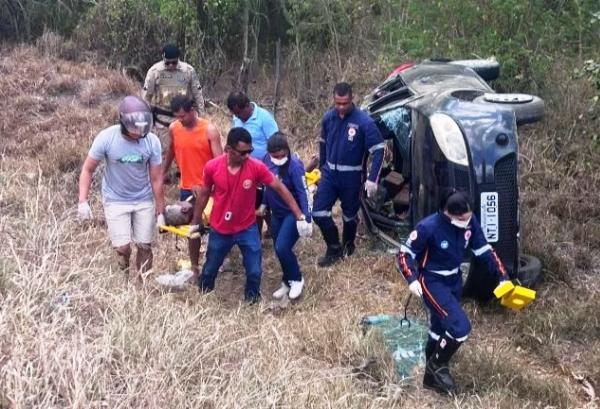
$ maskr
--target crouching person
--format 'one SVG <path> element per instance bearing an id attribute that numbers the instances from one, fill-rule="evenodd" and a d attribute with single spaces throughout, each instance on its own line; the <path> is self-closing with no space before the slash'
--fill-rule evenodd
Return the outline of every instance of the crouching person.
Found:
<path id="1" fill-rule="evenodd" d="M 449 361 L 469 335 L 471 328 L 469 320 L 460 304 L 462 292 L 462 281 L 460 266 L 466 249 L 470 248 L 474 255 L 486 260 L 489 270 L 495 274 L 500 282 L 507 280 L 508 276 L 503 265 L 491 246 L 487 242 L 478 221 L 472 213 L 466 193 L 451 188 L 442 195 L 441 210 L 418 223 L 401 249 L 398 258 L 399 269 L 407 281 L 411 292 L 422 299 L 430 312 L 430 327 L 428 340 L 426 346 L 426 363 L 423 386 L 440 392 L 451 394 L 455 392 L 456 386 L 448 367 Z"/>
<path id="2" fill-rule="evenodd" d="M 256 199 L 256 189 L 259 184 L 264 184 L 279 194 L 294 216 L 298 231 L 305 231 L 309 228 L 305 216 L 286 187 L 278 180 L 273 175 L 263 163 L 249 156 L 253 150 L 251 137 L 248 131 L 242 128 L 232 128 L 228 134 L 224 154 L 211 160 L 205 165 L 203 183 L 197 194 L 192 223 L 191 232 L 199 230 L 202 219 L 202 214 L 211 194 L 213 198 L 213 205 L 210 217 L 210 229 L 206 257 L 198 283 L 201 291 L 208 292 L 214 289 L 217 273 L 226 256 L 235 244 L 240 248 L 246 273 L 245 300 L 253 303 L 260 299 L 260 285 L 262 273 L 262 253 L 260 237 L 256 223 L 255 203 Z"/>
<path id="3" fill-rule="evenodd" d="M 290 299 L 297 299 L 302 293 L 304 282 L 297 258 L 293 251 L 293 247 L 301 235 L 306 237 L 312 233 L 312 226 L 310 222 L 310 215 L 304 167 L 302 161 L 295 155 L 291 154 L 288 142 L 285 136 L 278 132 L 273 135 L 267 142 L 268 155 L 264 157 L 264 162 L 272 173 L 285 185 L 302 211 L 308 223 L 306 231 L 300 231 L 296 225 L 296 219 L 290 208 L 282 199 L 276 191 L 269 187 L 266 188 L 263 206 L 270 208 L 272 213 L 271 224 L 274 247 L 282 269 L 283 274 L 281 287 L 272 295 L 276 298 L 281 298 L 288 293 Z"/>
<path id="4" fill-rule="evenodd" d="M 152 267 L 152 243 L 156 225 L 164 224 L 164 193 L 162 179 L 160 142 L 157 136 L 149 132 L 152 126 L 152 116 L 149 106 L 139 98 L 134 96 L 126 96 L 118 107 L 120 123 L 104 129 L 96 136 L 86 159 L 83 165 L 79 181 L 79 196 L 78 215 L 81 220 L 90 219 L 92 215 L 88 199 L 93 174 L 101 160 L 106 160 L 106 166 L 102 181 L 102 199 L 109 236 L 113 246 L 120 257 L 120 267 L 129 274 L 130 258 L 132 252 L 131 243 L 135 243 L 137 248 L 136 260 L 137 278 L 141 280 L 141 274 Z"/>

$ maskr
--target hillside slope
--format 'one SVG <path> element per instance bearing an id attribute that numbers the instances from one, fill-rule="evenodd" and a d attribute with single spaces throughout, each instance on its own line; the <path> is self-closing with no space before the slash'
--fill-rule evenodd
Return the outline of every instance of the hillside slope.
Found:
<path id="1" fill-rule="evenodd" d="M 364 336 L 358 323 L 365 314 L 399 311 L 408 291 L 390 256 L 368 237 L 362 236 L 355 255 L 332 269 L 317 269 L 316 258 L 325 250 L 318 234 L 297 246 L 308 286 L 301 301 L 283 306 L 271 303 L 270 294 L 279 286 L 280 272 L 270 244 L 265 242 L 263 301 L 258 307 L 241 304 L 244 276 L 239 265 L 219 276 L 216 293 L 201 296 L 193 285 L 179 293 L 165 292 L 154 283 L 154 275 L 172 271 L 177 259 L 186 257 L 185 245 L 170 236 L 158 237 L 154 271 L 141 289 L 126 282 L 116 267 L 100 215 L 99 178 L 94 182 L 92 205 L 97 221 L 81 226 L 76 219 L 77 177 L 94 134 L 116 120 L 116 105 L 123 95 L 139 92 L 138 86 L 119 73 L 90 64 L 59 60 L 32 48 L 22 47 L 4 51 L 0 57 L 0 155 L 0 396 L 0 408 L 24 407 L 199 408 L 392 408 L 439 407 L 492 408 L 537 407 L 595 407 L 593 388 L 600 380 L 600 338 L 597 264 L 600 246 L 597 164 L 591 164 L 580 173 L 556 175 L 541 135 L 556 125 L 551 112 L 549 124 L 524 131 L 522 143 L 523 162 L 523 223 L 529 250 L 544 258 L 548 280 L 538 292 L 538 302 L 518 315 L 493 305 L 466 304 L 475 331 L 456 359 L 455 371 L 462 390 L 454 402 L 420 388 L 421 367 L 417 369 L 416 380 L 399 384 L 380 340 Z M 223 111 L 208 112 L 225 135 L 228 121 Z M 169 186 L 169 199 L 175 200 L 175 186 Z M 412 312 L 423 318 L 423 309 L 413 307 Z"/>

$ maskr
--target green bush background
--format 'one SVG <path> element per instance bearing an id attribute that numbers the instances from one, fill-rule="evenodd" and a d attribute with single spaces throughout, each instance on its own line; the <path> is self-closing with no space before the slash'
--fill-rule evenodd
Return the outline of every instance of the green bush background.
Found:
<path id="1" fill-rule="evenodd" d="M 243 33 L 242 10 L 248 6 L 250 13 L 249 30 L 254 69 L 273 62 L 275 41 L 280 38 L 291 68 L 303 66 L 318 53 L 328 53 L 334 56 L 333 69 L 344 70 L 352 54 L 391 66 L 405 60 L 433 57 L 470 58 L 494 56 L 502 63 L 503 75 L 496 85 L 500 90 L 517 89 L 527 92 L 541 92 L 546 86 L 547 70 L 556 59 L 570 60 L 574 69 L 583 70 L 585 60 L 597 61 L 600 50 L 600 3 L 596 0 L 444 0 L 197 0 L 128 0 L 66 1 L 0 0 L 0 35 L 7 40 L 34 40 L 47 29 L 75 39 L 80 47 L 100 52 L 115 65 L 135 65 L 145 71 L 156 59 L 164 42 L 174 42 L 183 49 L 185 59 L 198 67 L 200 74 L 207 80 L 227 70 L 241 58 Z M 597 72 L 588 73 L 598 82 Z"/>

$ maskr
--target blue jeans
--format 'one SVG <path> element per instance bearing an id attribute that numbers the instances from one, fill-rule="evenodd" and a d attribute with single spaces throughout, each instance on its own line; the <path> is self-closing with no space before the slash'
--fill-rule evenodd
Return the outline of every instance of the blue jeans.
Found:
<path id="1" fill-rule="evenodd" d="M 242 254 L 244 267 L 246 271 L 245 299 L 249 301 L 256 301 L 260 296 L 260 287 L 262 271 L 262 252 L 260 239 L 256 224 L 254 224 L 247 229 L 235 234 L 227 235 L 221 234 L 211 229 L 208 240 L 208 245 L 206 253 L 206 260 L 202 270 L 202 275 L 199 281 L 199 287 L 204 292 L 213 291 L 218 271 L 228 253 L 234 245 L 238 245 Z"/>
<path id="2" fill-rule="evenodd" d="M 293 214 L 282 217 L 278 217 L 272 214 L 271 221 L 272 235 L 274 244 L 275 252 L 279 260 L 282 269 L 283 275 L 282 281 L 289 286 L 289 281 L 300 281 L 302 276 L 298 262 L 293 250 L 293 248 L 299 237 L 296 226 L 296 220 Z"/>

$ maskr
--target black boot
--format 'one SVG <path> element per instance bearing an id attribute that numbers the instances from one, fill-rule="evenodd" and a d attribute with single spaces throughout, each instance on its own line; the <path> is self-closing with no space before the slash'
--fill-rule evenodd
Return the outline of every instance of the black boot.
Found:
<path id="1" fill-rule="evenodd" d="M 343 223 L 343 232 L 342 236 L 343 238 L 342 242 L 343 254 L 344 257 L 349 257 L 354 253 L 355 249 L 355 245 L 354 243 L 356 235 L 357 228 L 357 224 L 356 220 L 351 220 L 351 221 Z"/>
<path id="2" fill-rule="evenodd" d="M 425 348 L 425 352 L 426 362 L 428 362 L 433 354 L 435 350 L 437 343 L 433 338 L 429 337 L 428 338 Z"/>
<path id="3" fill-rule="evenodd" d="M 443 335 L 438 341 L 431 357 L 427 360 L 423 382 L 423 386 L 443 394 L 454 394 L 456 390 L 456 386 L 454 380 L 450 374 L 448 364 L 451 358 L 462 344 L 447 335 Z"/>
<path id="4" fill-rule="evenodd" d="M 318 260 L 318 267 L 326 267 L 330 266 L 334 264 L 342 258 L 343 254 L 339 239 L 339 234 L 337 228 L 335 225 L 331 228 L 321 228 L 321 231 L 327 245 L 327 249 L 325 255 Z"/>
<path id="5" fill-rule="evenodd" d="M 343 257 L 342 247 L 338 244 L 339 245 L 328 245 L 325 255 L 318 260 L 318 267 L 327 267 L 333 265 Z"/>

